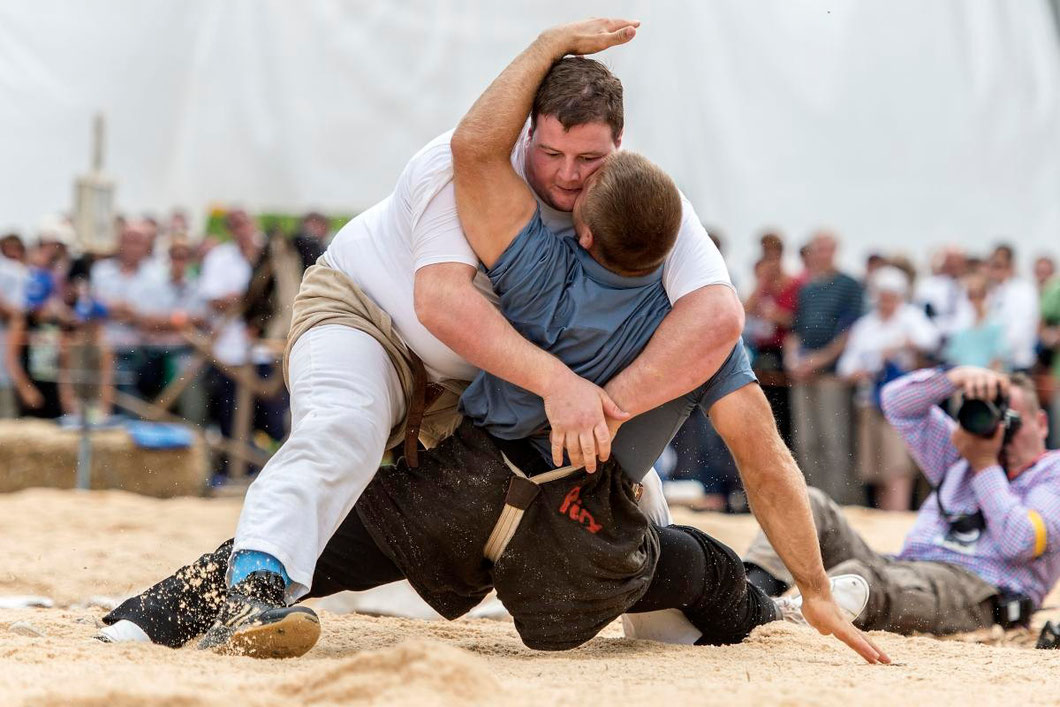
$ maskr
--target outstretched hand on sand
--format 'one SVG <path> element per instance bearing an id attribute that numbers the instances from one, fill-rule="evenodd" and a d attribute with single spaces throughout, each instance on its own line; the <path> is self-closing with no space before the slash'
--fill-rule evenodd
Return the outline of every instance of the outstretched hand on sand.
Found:
<path id="1" fill-rule="evenodd" d="M 807 622 L 823 635 L 833 635 L 860 655 L 870 664 L 882 663 L 889 664 L 891 659 L 863 633 L 844 617 L 842 611 L 830 595 L 818 596 L 808 596 L 803 594 L 802 613 Z"/>

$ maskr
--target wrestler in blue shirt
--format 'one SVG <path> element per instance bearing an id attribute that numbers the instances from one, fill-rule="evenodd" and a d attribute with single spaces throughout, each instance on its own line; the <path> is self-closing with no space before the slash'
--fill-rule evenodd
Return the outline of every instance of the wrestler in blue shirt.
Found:
<path id="1" fill-rule="evenodd" d="M 542 222 L 539 209 L 487 271 L 504 315 L 523 336 L 558 358 L 581 377 L 601 385 L 629 365 L 641 352 L 671 307 L 662 282 L 661 265 L 642 275 L 620 275 L 601 264 L 575 239 L 556 235 Z M 623 469 L 636 480 L 643 477 L 695 404 L 706 410 L 724 395 L 756 380 L 740 343 L 717 374 L 694 392 L 635 419 L 620 430 L 612 450 Z M 461 398 L 462 413 L 500 439 L 530 439 L 547 460 L 551 457 L 544 404 L 540 396 L 483 371 L 472 382 Z"/>

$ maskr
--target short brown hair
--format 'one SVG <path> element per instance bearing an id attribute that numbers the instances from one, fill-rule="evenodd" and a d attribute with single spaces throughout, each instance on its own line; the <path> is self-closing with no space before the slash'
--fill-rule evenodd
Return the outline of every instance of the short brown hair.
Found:
<path id="1" fill-rule="evenodd" d="M 608 156 L 599 169 L 582 205 L 581 216 L 593 235 L 593 249 L 601 264 L 621 274 L 640 274 L 652 270 L 661 264 L 675 243 L 682 216 L 681 198 L 675 183 L 664 171 L 641 155 L 627 151 L 617 151 Z"/>
<path id="2" fill-rule="evenodd" d="M 531 111 L 531 126 L 535 127 L 539 115 L 553 115 L 568 132 L 574 126 L 595 122 L 601 122 L 610 125 L 613 139 L 617 141 L 622 132 L 624 124 L 623 101 L 623 90 L 621 82 L 600 62 L 583 57 L 566 57 L 554 63 L 538 88 Z"/>

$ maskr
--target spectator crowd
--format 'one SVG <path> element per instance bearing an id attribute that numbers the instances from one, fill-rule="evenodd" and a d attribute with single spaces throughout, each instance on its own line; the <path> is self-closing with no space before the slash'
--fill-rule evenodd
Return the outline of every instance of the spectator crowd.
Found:
<path id="1" fill-rule="evenodd" d="M 920 273 L 904 255 L 871 254 L 860 277 L 837 267 L 838 239 L 833 233 L 817 232 L 800 250 L 801 272 L 785 271 L 783 238 L 771 231 L 760 238 L 761 251 L 754 268 L 754 284 L 745 300 L 746 324 L 744 339 L 785 441 L 791 446 L 808 482 L 841 504 L 864 504 L 890 510 L 908 510 L 927 489 L 916 487 L 921 476 L 902 440 L 880 412 L 880 389 L 888 382 L 920 367 L 972 365 L 1007 373 L 1021 372 L 1030 375 L 1050 416 L 1050 448 L 1060 443 L 1060 281 L 1053 256 L 1041 255 L 1034 262 L 1031 278 L 1020 274 L 1013 246 L 1000 243 L 983 258 L 949 246 L 934 254 L 929 272 Z M 708 493 L 719 486 L 719 478 L 732 478 L 733 470 L 727 460 L 715 461 L 706 450 L 714 448 L 710 442 L 677 450 L 679 470 L 694 467 Z M 723 507 L 725 499 L 714 499 L 710 507 Z"/>
<path id="2" fill-rule="evenodd" d="M 10 232 L 0 240 L 0 418 L 20 417 L 57 418 L 86 416 L 95 423 L 104 423 L 116 412 L 130 414 L 147 409 L 134 402 L 154 403 L 170 382 L 192 376 L 175 402 L 179 416 L 231 438 L 237 398 L 237 377 L 249 369 L 262 381 L 279 375 L 278 357 L 286 331 L 284 298 L 290 299 L 302 271 L 325 250 L 330 221 L 318 212 L 304 216 L 297 234 L 263 233 L 254 218 L 237 208 L 224 216 L 227 239 L 191 235 L 187 216 L 176 210 L 164 223 L 150 217 L 115 220 L 116 244 L 113 253 L 82 253 L 77 250 L 75 232 L 69 221 L 58 217 L 43 219 L 31 240 Z M 252 432 L 265 451 L 286 436 L 287 398 L 280 385 L 253 399 Z M 229 470 L 226 455 L 218 455 L 215 481 L 222 482 Z M 196 340 L 205 351 L 206 365 L 196 365 Z"/>
<path id="3" fill-rule="evenodd" d="M 100 422 L 115 412 L 132 413 L 129 397 L 152 402 L 175 380 L 192 377 L 175 402 L 179 416 L 232 438 L 240 372 L 251 371 L 261 382 L 275 378 L 287 324 L 284 313 L 297 288 L 297 276 L 324 252 L 329 238 L 329 220 L 318 212 L 305 215 L 295 233 L 264 233 L 254 218 L 238 208 L 224 215 L 226 238 L 194 238 L 185 215 L 176 210 L 164 222 L 148 217 L 116 220 L 117 245 L 113 253 L 79 253 L 72 225 L 62 218 L 43 219 L 31 241 L 11 232 L 0 239 L 0 418 L 86 416 Z M 1052 256 L 1037 257 L 1030 278 L 1019 274 L 1013 247 L 1001 243 L 983 258 L 950 246 L 935 253 L 928 272 L 918 273 L 908 257 L 878 253 L 867 257 L 863 274 L 844 273 L 837 265 L 838 237 L 819 231 L 799 250 L 800 271 L 788 271 L 783 237 L 765 232 L 747 293 L 745 343 L 780 430 L 811 484 L 843 504 L 866 504 L 893 510 L 909 509 L 922 490 L 914 461 L 880 410 L 880 387 L 905 373 L 927 365 L 972 365 L 1031 374 L 1050 416 L 1050 447 L 1060 443 L 1060 282 Z M 678 433 L 669 464 L 671 478 L 699 481 L 706 491 L 704 508 L 740 508 L 738 472 L 706 417 L 697 415 Z M 286 436 L 288 401 L 281 385 L 253 398 L 251 428 L 259 446 L 269 450 Z M 214 465 L 217 481 L 224 481 L 229 465 L 223 453 Z M 197 365 L 195 341 L 207 349 L 206 365 Z"/>

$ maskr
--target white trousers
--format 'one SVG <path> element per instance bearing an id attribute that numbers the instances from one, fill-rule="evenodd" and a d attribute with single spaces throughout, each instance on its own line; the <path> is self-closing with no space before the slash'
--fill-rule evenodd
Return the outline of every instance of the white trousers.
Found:
<path id="1" fill-rule="evenodd" d="M 297 340 L 288 360 L 292 423 L 291 434 L 250 486 L 239 518 L 233 551 L 254 550 L 274 555 L 284 566 L 292 582 L 287 599 L 294 601 L 309 592 L 317 558 L 373 477 L 383 456 L 391 428 L 405 416 L 405 401 L 397 374 L 385 351 L 371 335 L 340 325 L 327 325 L 311 328 Z M 685 642 L 691 626 L 680 611 L 670 610 L 637 615 L 625 623 L 628 636 Z M 669 525 L 672 521 L 658 475 L 653 470 L 643 479 L 642 511 L 657 524 Z"/>

